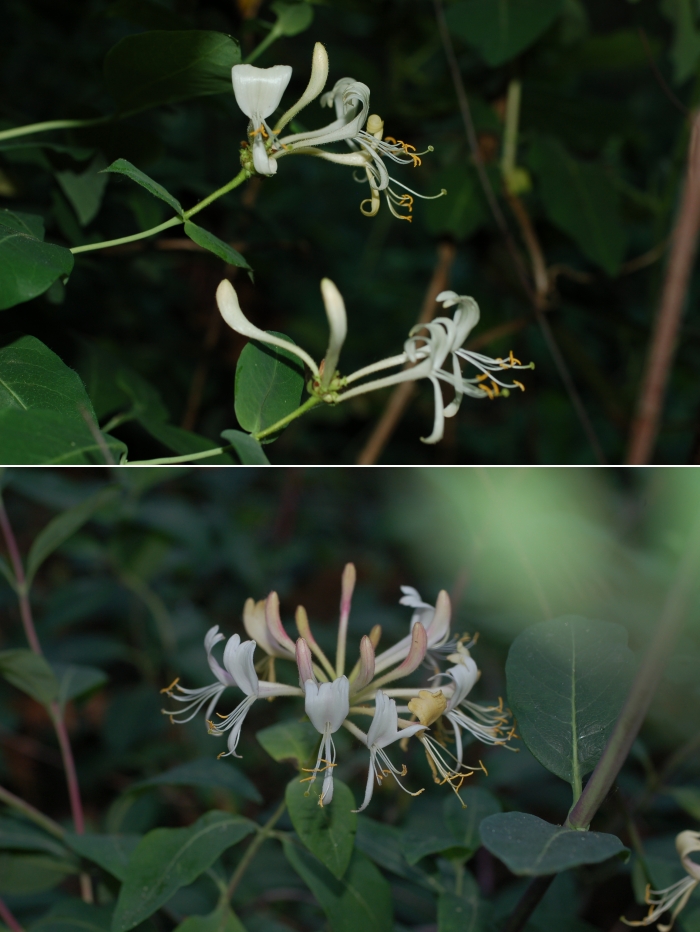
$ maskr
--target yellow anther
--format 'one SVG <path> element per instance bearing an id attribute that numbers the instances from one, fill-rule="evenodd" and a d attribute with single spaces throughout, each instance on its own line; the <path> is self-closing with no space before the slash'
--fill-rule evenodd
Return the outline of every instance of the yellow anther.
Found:
<path id="1" fill-rule="evenodd" d="M 219 760 L 226 755 L 227 752 L 222 752 L 218 755 L 217 756 L 217 760 Z"/>
<path id="2" fill-rule="evenodd" d="M 513 352 L 514 351 L 510 350 L 509 355 L 509 361 L 511 366 L 517 365 L 521 365 L 520 361 L 514 357 Z"/>
<path id="3" fill-rule="evenodd" d="M 516 380 L 512 380 L 514 381 L 512 382 L 524 392 L 525 390 L 525 386 L 520 382 Z"/>
<path id="4" fill-rule="evenodd" d="M 172 695 L 172 691 L 174 687 L 178 684 L 180 678 L 178 676 L 168 687 L 160 690 L 160 694 L 165 694 Z"/>
<path id="5" fill-rule="evenodd" d="M 252 137 L 258 134 L 261 134 L 265 140 L 266 139 L 269 138 L 269 135 L 265 129 L 264 125 L 262 123 L 259 128 L 250 132 L 249 135 Z"/>
<path id="6" fill-rule="evenodd" d="M 485 766 L 481 760 L 479 760 L 479 765 L 481 769 L 486 776 L 488 776 L 488 772 Z"/>
<path id="7" fill-rule="evenodd" d="M 494 395 L 490 387 L 487 386 L 483 384 L 481 384 L 477 386 L 484 391 L 486 393 L 490 400 L 493 400 Z"/>
<path id="8" fill-rule="evenodd" d="M 488 378 L 488 374 L 487 373 L 483 373 L 476 377 L 476 381 L 479 382 L 484 380 Z"/>

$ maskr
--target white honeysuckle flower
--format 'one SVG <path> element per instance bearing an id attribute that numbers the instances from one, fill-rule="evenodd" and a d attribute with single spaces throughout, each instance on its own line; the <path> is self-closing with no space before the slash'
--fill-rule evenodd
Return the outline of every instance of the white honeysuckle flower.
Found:
<path id="1" fill-rule="evenodd" d="M 370 757 L 365 796 L 362 805 L 355 812 L 363 811 L 372 799 L 375 778 L 379 785 L 385 776 L 391 773 L 400 787 L 406 792 L 413 796 L 419 795 L 423 790 L 413 793 L 403 786 L 398 777 L 404 777 L 407 771 L 405 765 L 399 770 L 393 765 L 384 749 L 390 744 L 398 740 L 409 738 L 425 728 L 422 724 L 410 725 L 402 729 L 398 729 L 398 716 L 396 702 L 386 696 L 381 689 L 376 691 L 374 716 L 367 733 L 366 742 L 370 753 Z"/>
<path id="2" fill-rule="evenodd" d="M 658 925 L 659 932 L 669 932 L 679 914 L 686 905 L 692 893 L 700 883 L 700 864 L 689 856 L 695 852 L 700 852 L 700 832 L 687 830 L 678 834 L 675 841 L 676 849 L 687 876 L 666 888 L 657 891 L 652 889 L 647 885 L 645 893 L 645 902 L 650 906 L 647 916 L 639 921 L 631 921 L 621 917 L 621 921 L 629 926 L 647 926 L 656 923 L 665 912 L 672 910 L 670 922 Z"/>
<path id="3" fill-rule="evenodd" d="M 372 381 L 344 391 L 337 400 L 344 401 L 361 394 L 404 381 L 428 378 L 434 386 L 435 413 L 432 433 L 421 441 L 431 444 L 441 441 L 444 430 L 444 418 L 456 415 L 465 394 L 475 398 L 494 398 L 499 395 L 507 396 L 512 388 L 526 390 L 520 381 L 505 382 L 498 376 L 505 370 L 534 368 L 533 364 L 523 365 L 511 353 L 507 359 L 489 357 L 463 348 L 463 344 L 480 317 L 478 304 L 470 296 L 460 296 L 451 291 L 444 291 L 436 298 L 447 308 L 457 305 L 453 319 L 441 316 L 426 324 L 418 325 L 411 330 L 402 354 L 382 360 L 355 372 L 345 379 L 346 385 L 383 369 L 411 364 L 411 368 L 404 368 L 399 373 Z M 480 371 L 479 375 L 470 379 L 464 379 L 461 370 L 462 359 Z M 449 385 L 454 389 L 454 400 L 446 406 L 442 397 L 441 381 Z M 443 368 L 446 362 L 451 362 L 451 371 Z"/>
<path id="4" fill-rule="evenodd" d="M 253 657 L 257 642 L 250 640 L 241 642 L 240 635 L 234 634 L 227 642 L 224 652 L 224 666 L 236 684 L 246 696 L 243 700 L 228 716 L 217 714 L 221 721 L 217 723 L 209 721 L 209 733 L 219 737 L 229 730 L 228 751 L 218 755 L 222 757 L 231 755 L 239 757 L 236 752 L 244 719 L 253 703 L 259 698 L 284 695 L 301 695 L 299 688 L 259 680 L 254 664 Z"/>
<path id="5" fill-rule="evenodd" d="M 272 135 L 272 131 L 266 121 L 278 107 L 291 78 L 292 70 L 290 66 L 278 65 L 268 68 L 261 68 L 248 64 L 239 64 L 232 67 L 232 80 L 234 93 L 238 106 L 250 120 L 248 134 L 252 141 L 253 162 L 256 172 L 263 175 L 273 175 L 277 170 L 277 163 L 269 157 L 265 142 Z"/>
<path id="6" fill-rule="evenodd" d="M 332 736 L 342 725 L 349 713 L 349 680 L 343 675 L 332 682 L 319 684 L 311 679 L 305 680 L 305 711 L 314 727 L 322 735 L 316 765 L 311 772 L 312 776 L 306 779 L 310 784 L 314 782 L 318 773 L 324 772 L 324 779 L 318 805 L 330 804 L 333 796 L 333 770 L 335 766 L 335 748 Z"/>
<path id="7" fill-rule="evenodd" d="M 421 601 L 418 591 L 410 587 L 400 587 L 404 594 L 399 603 L 415 608 L 410 624 L 411 632 L 418 623 L 425 627 L 427 638 L 427 651 L 436 650 L 443 646 L 447 640 L 450 632 L 451 606 L 449 596 L 445 590 L 440 590 L 434 607 Z M 380 672 L 407 655 L 411 644 L 411 633 L 409 634 L 375 658 L 375 671 Z"/>
<path id="8" fill-rule="evenodd" d="M 172 724 L 182 724 L 192 720 L 205 703 L 209 702 L 205 715 L 206 720 L 210 718 L 223 692 L 227 687 L 236 685 L 232 675 L 226 670 L 222 668 L 212 654 L 213 646 L 226 638 L 220 633 L 218 624 L 208 630 L 204 640 L 208 664 L 212 672 L 216 676 L 216 681 L 208 686 L 196 689 L 189 689 L 179 686 L 179 677 L 168 687 L 161 690 L 161 694 L 166 694 L 173 700 L 187 704 L 180 710 L 162 710 L 163 714 L 169 715 Z"/>

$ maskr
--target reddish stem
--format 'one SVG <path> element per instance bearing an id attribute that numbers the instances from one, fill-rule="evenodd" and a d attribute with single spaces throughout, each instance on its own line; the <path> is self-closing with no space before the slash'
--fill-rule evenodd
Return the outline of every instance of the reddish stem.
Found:
<path id="1" fill-rule="evenodd" d="M 16 579 L 16 589 L 18 597 L 22 621 L 26 636 L 33 651 L 38 654 L 43 653 L 34 627 L 30 605 L 26 588 L 26 580 L 22 563 L 15 537 L 2 501 L 0 499 L 0 524 Z"/>
<path id="2" fill-rule="evenodd" d="M 4 901 L 0 897 L 0 917 L 7 927 L 14 932 L 24 932 L 24 929 L 8 908 Z"/>

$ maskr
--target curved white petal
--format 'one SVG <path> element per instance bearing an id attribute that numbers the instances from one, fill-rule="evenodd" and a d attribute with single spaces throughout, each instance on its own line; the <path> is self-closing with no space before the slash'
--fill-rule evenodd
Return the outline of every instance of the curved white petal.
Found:
<path id="1" fill-rule="evenodd" d="M 290 66 L 278 65 L 268 68 L 261 68 L 248 64 L 240 64 L 232 67 L 232 80 L 234 93 L 239 109 L 255 123 L 261 122 L 271 115 L 278 107 L 291 78 L 292 70 Z"/>
<path id="2" fill-rule="evenodd" d="M 320 42 L 316 42 L 313 50 L 311 74 L 308 85 L 300 98 L 276 123 L 274 131 L 276 135 L 299 112 L 318 96 L 326 85 L 329 67 L 328 55 L 325 48 Z"/>
<path id="3" fill-rule="evenodd" d="M 224 665 L 235 681 L 237 686 L 248 696 L 258 696 L 258 676 L 254 669 L 253 656 L 256 645 L 256 641 L 250 640 L 241 643 L 239 634 L 235 634 L 229 640 L 224 651 Z"/>
<path id="4" fill-rule="evenodd" d="M 339 729 L 349 712 L 349 682 L 347 677 L 343 676 L 331 682 L 318 684 L 308 679 L 304 684 L 305 694 L 305 711 L 316 730 L 323 734 L 328 727 L 329 733 L 333 733 Z"/>
<path id="5" fill-rule="evenodd" d="M 321 387 L 326 388 L 334 377 L 338 362 L 340 353 L 347 334 L 347 317 L 343 298 L 334 283 L 328 277 L 321 280 L 321 291 L 329 326 L 329 341 L 324 360 L 324 369 L 321 381 Z"/>

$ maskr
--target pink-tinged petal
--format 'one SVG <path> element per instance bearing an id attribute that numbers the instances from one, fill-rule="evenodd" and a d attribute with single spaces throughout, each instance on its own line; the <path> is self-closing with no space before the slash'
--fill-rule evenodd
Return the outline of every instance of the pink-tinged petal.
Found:
<path id="1" fill-rule="evenodd" d="M 392 672 L 392 678 L 397 678 L 400 676 L 405 676 L 415 671 L 422 662 L 425 656 L 428 645 L 427 635 L 425 629 L 421 623 L 417 622 L 413 627 L 411 634 L 411 644 L 408 654 L 402 664 Z"/>
<path id="2" fill-rule="evenodd" d="M 371 682 L 374 675 L 375 663 L 375 652 L 369 637 L 364 635 L 360 643 L 360 670 L 356 679 L 353 684 L 353 691 L 358 692 Z"/>
<path id="3" fill-rule="evenodd" d="M 437 646 L 443 643 L 449 635 L 451 615 L 451 604 L 449 596 L 445 590 L 441 590 L 438 595 L 436 604 L 432 620 L 427 631 L 429 647 Z"/>
<path id="4" fill-rule="evenodd" d="M 300 683 L 303 688 L 306 681 L 310 681 L 317 682 L 313 669 L 313 662 L 311 652 L 307 643 L 302 636 L 296 641 L 296 659 L 299 672 Z"/>
<path id="5" fill-rule="evenodd" d="M 268 632 L 271 638 L 272 643 L 276 644 L 281 656 L 287 656 L 294 659 L 296 655 L 295 644 L 287 634 L 282 625 L 279 610 L 279 598 L 276 592 L 271 592 L 267 598 L 265 607 Z"/>
<path id="6" fill-rule="evenodd" d="M 269 636 L 267 628 L 265 608 L 265 600 L 256 601 L 249 597 L 244 604 L 243 613 L 243 622 L 245 630 L 251 639 L 256 641 L 258 645 L 262 649 L 269 655 L 274 655 L 275 651 Z"/>

